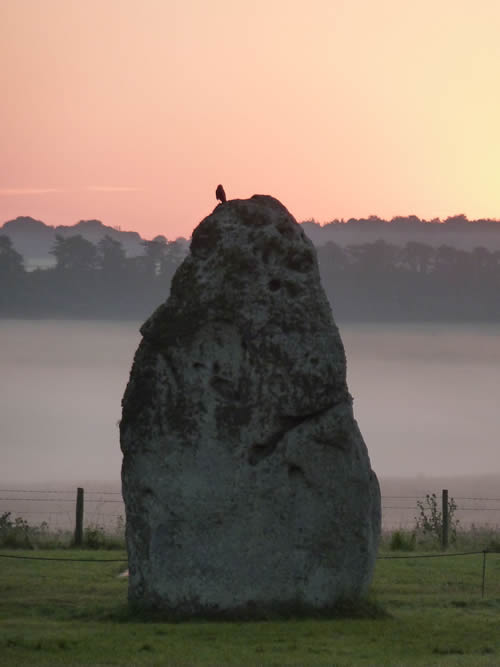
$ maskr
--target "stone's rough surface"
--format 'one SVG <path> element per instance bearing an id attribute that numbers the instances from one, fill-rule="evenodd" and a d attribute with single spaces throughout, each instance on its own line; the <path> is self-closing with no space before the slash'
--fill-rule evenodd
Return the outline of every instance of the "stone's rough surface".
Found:
<path id="1" fill-rule="evenodd" d="M 173 278 L 170 297 L 145 323 L 124 398 L 121 430 L 123 494 L 126 506 L 129 565 L 129 599 L 142 607 L 163 609 L 175 617 L 243 614 L 257 617 L 274 610 L 296 612 L 333 608 L 339 599 L 355 598 L 367 591 L 373 571 L 380 528 L 380 491 L 354 416 L 346 382 L 346 365 L 343 345 L 320 282 L 314 247 L 286 209 L 275 198 L 257 195 L 248 200 L 233 200 L 217 207 L 194 231 L 190 253 Z"/>

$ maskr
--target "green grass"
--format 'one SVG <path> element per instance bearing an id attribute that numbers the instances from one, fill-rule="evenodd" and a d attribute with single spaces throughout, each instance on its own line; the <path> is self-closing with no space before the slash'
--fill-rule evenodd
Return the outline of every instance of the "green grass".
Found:
<path id="1" fill-rule="evenodd" d="M 369 611 L 381 606 L 388 613 L 360 618 L 310 619 L 257 622 L 207 622 L 165 623 L 141 620 L 129 614 L 126 603 L 127 580 L 116 577 L 126 566 L 119 563 L 80 563 L 0 559 L 0 662 L 1 666 L 38 665 L 313 665 L 481 666 L 500 664 L 500 554 L 488 554 L 485 599 L 481 598 L 482 555 L 378 561 L 371 599 L 377 604 L 365 606 Z M 5 554 L 47 557 L 126 558 L 123 551 L 11 551 L 1 550 Z"/>

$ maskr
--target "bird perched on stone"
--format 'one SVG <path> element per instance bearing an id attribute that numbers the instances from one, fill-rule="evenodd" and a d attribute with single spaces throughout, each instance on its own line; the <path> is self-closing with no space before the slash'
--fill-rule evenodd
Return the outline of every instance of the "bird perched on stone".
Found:
<path id="1" fill-rule="evenodd" d="M 220 183 L 217 187 L 216 192 L 216 196 L 217 200 L 219 200 L 223 203 L 227 202 L 226 201 L 226 195 L 223 187 Z"/>

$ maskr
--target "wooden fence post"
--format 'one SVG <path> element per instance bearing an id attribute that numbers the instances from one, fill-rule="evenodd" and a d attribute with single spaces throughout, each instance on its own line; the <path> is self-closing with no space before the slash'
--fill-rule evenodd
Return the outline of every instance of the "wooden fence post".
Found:
<path id="1" fill-rule="evenodd" d="M 83 541 L 83 526 L 84 504 L 84 489 L 79 487 L 77 488 L 76 509 L 76 517 L 74 539 L 74 546 L 81 546 Z"/>
<path id="2" fill-rule="evenodd" d="M 485 580 L 486 564 L 486 560 L 487 550 L 483 550 L 483 556 L 482 577 L 482 593 L 481 597 L 484 598 L 485 592 Z"/>
<path id="3" fill-rule="evenodd" d="M 448 490 L 443 488 L 442 493 L 442 549 L 445 550 L 447 549 L 449 540 L 449 523 L 448 500 Z"/>

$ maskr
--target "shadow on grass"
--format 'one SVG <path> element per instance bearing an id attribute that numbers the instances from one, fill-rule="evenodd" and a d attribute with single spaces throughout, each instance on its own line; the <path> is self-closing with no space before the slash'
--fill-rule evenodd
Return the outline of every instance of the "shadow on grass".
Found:
<path id="1" fill-rule="evenodd" d="M 112 608 L 91 611 L 87 610 L 78 616 L 82 619 L 87 618 L 91 620 L 110 620 L 123 623 L 170 623 L 193 622 L 238 622 L 282 621 L 291 620 L 380 619 L 392 618 L 391 614 L 376 601 L 369 598 L 365 598 L 357 600 L 341 600 L 334 606 L 317 609 L 303 603 L 283 604 L 260 606 L 254 603 L 238 609 L 226 610 L 207 608 L 190 613 L 186 610 L 158 608 L 143 608 L 136 604 L 122 604 Z"/>

